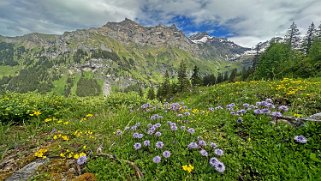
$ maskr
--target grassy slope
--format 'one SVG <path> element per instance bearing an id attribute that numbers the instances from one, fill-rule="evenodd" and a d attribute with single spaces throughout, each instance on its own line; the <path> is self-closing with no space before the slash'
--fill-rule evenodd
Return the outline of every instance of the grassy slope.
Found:
<path id="1" fill-rule="evenodd" d="M 0 78 L 4 77 L 5 76 L 13 76 L 17 74 L 20 69 L 20 67 L 18 66 L 0 66 Z"/>
<path id="2" fill-rule="evenodd" d="M 14 156 L 16 163 L 21 167 L 34 158 L 33 154 L 41 147 L 47 147 L 49 151 L 45 154 L 49 157 L 59 156 L 61 152 L 67 156 L 67 150 L 77 153 L 83 152 L 87 154 L 92 150 L 95 156 L 97 148 L 101 145 L 103 153 L 112 153 L 120 160 L 129 160 L 134 162 L 142 171 L 146 180 L 157 179 L 182 180 L 180 179 L 261 180 L 314 180 L 321 177 L 321 158 L 320 145 L 321 123 L 308 122 L 299 126 L 292 126 L 282 122 L 272 124 L 270 117 L 262 115 L 258 116 L 249 111 L 243 117 L 243 123 L 236 123 L 238 116 L 232 116 L 228 110 L 207 111 L 209 107 L 222 106 L 232 103 L 236 103 L 236 110 L 241 109 L 243 103 L 255 104 L 256 101 L 272 98 L 276 106 L 286 104 L 290 108 L 286 115 L 300 114 L 304 117 L 316 112 L 321 112 L 321 79 L 305 80 L 296 80 L 286 79 L 282 81 L 267 82 L 261 81 L 227 84 L 223 84 L 207 88 L 200 88 L 191 94 L 183 94 L 175 101 L 182 102 L 189 108 L 178 112 L 165 111 L 161 104 L 153 103 L 156 107 L 147 112 L 137 109 L 145 100 L 140 98 L 136 95 L 114 95 L 105 100 L 99 97 L 83 99 L 77 98 L 46 97 L 32 94 L 10 94 L 0 99 L 0 104 L 6 106 L 5 111 L 0 114 L 2 118 L 15 115 L 14 120 L 22 119 L 31 121 L 22 126 L 12 126 L 4 124 L 0 125 L 0 140 L 2 144 L 0 148 L 1 157 L 5 158 L 20 151 L 19 158 Z M 135 173 L 131 167 L 123 161 L 117 162 L 102 156 L 91 157 L 84 170 L 96 174 L 99 180 L 122 179 L 135 178 Z M 208 163 L 208 159 L 201 156 L 198 151 L 188 151 L 186 145 L 192 141 L 196 141 L 199 136 L 207 142 L 213 141 L 224 151 L 224 155 L 217 158 L 227 166 L 224 174 L 219 174 Z M 133 143 L 143 141 L 131 138 L 134 132 L 144 133 L 143 140 L 148 139 L 154 144 L 159 140 L 163 141 L 165 145 L 163 150 L 170 150 L 172 155 L 167 161 L 163 158 L 160 164 L 153 163 L 152 158 L 163 153 L 154 147 L 137 151 L 133 150 Z M 69 168 L 65 166 L 58 170 L 56 164 L 65 165 L 66 159 L 54 159 L 38 171 L 36 179 L 57 178 L 68 172 Z M 147 123 L 162 123 L 160 130 L 163 135 L 159 138 L 145 134 Z M 127 131 L 120 137 L 115 135 L 117 129 L 123 130 L 127 126 L 132 126 L 138 122 L 142 125 L 135 131 Z M 303 135 L 308 138 L 308 144 L 298 144 L 292 139 L 297 135 Z M 191 135 L 180 129 L 181 125 L 195 129 L 196 133 Z M 182 165 L 192 164 L 194 169 L 191 175 L 182 169 Z M 167 125 L 167 121 L 175 122 L 179 130 L 174 133 Z M 42 113 L 38 118 L 25 114 L 39 109 Z M 150 115 L 157 114 L 164 116 L 163 120 L 151 121 Z M 60 138 L 54 140 L 54 135 L 68 135 L 69 141 L 64 141 Z M 59 119 L 45 123 L 43 119 L 54 116 Z M 183 112 L 191 112 L 190 116 L 176 117 Z M 214 156 L 213 150 L 206 146 L 210 157 Z M 93 112 L 93 118 L 85 115 Z M 75 134 L 77 130 L 83 132 L 79 135 Z M 7 173 L 2 171 L 0 177 Z M 56 133 L 51 132 L 55 127 Z"/>

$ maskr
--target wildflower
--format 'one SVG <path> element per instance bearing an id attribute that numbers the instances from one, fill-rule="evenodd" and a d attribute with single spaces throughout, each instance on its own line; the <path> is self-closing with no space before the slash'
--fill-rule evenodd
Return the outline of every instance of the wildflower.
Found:
<path id="1" fill-rule="evenodd" d="M 176 124 L 172 124 L 174 125 L 171 125 L 171 129 L 172 131 L 176 131 L 177 129 L 177 128 Z"/>
<path id="2" fill-rule="evenodd" d="M 273 112 L 270 114 L 274 117 L 282 117 L 282 113 L 280 112 Z"/>
<path id="3" fill-rule="evenodd" d="M 138 138 L 139 134 L 140 133 L 135 132 L 134 134 L 133 132 L 133 138 Z"/>
<path id="4" fill-rule="evenodd" d="M 192 142 L 188 145 L 188 149 L 195 149 L 199 147 L 197 143 L 193 142 Z"/>
<path id="5" fill-rule="evenodd" d="M 239 114 L 245 114 L 246 112 L 246 110 L 244 109 L 242 109 L 236 112 Z"/>
<path id="6" fill-rule="evenodd" d="M 214 164 L 214 166 L 215 170 L 221 173 L 223 173 L 225 170 L 225 166 L 222 162 L 218 161 Z"/>
<path id="7" fill-rule="evenodd" d="M 265 101 L 269 103 L 273 103 L 273 100 L 269 98 L 268 97 Z"/>
<path id="8" fill-rule="evenodd" d="M 134 145 L 134 149 L 137 150 L 139 150 L 141 147 L 141 143 L 135 143 Z"/>
<path id="9" fill-rule="evenodd" d="M 195 133 L 195 129 L 191 128 L 190 127 L 187 131 L 191 134 L 194 134 Z"/>
<path id="10" fill-rule="evenodd" d="M 77 159 L 81 156 L 77 153 L 73 155 L 74 160 L 75 159 Z"/>
<path id="11" fill-rule="evenodd" d="M 213 106 L 212 108 L 211 106 L 208 110 L 211 112 L 215 111 L 214 110 Z"/>
<path id="12" fill-rule="evenodd" d="M 48 150 L 46 149 L 42 149 L 44 148 L 40 149 L 33 155 L 39 158 L 41 158 L 45 159 L 47 157 L 45 155 Z"/>
<path id="13" fill-rule="evenodd" d="M 116 132 L 117 133 L 115 134 L 119 136 L 122 135 L 122 131 L 118 129 Z"/>
<path id="14" fill-rule="evenodd" d="M 60 157 L 65 158 L 65 154 L 64 153 L 60 153 Z"/>
<path id="15" fill-rule="evenodd" d="M 183 114 L 177 114 L 177 117 L 183 117 Z"/>
<path id="16" fill-rule="evenodd" d="M 225 153 L 224 152 L 222 149 L 215 149 L 214 151 L 216 155 L 221 156 Z"/>
<path id="17" fill-rule="evenodd" d="M 70 138 L 66 135 L 64 135 L 60 137 L 65 141 L 68 141 L 69 139 Z"/>
<path id="18" fill-rule="evenodd" d="M 93 117 L 93 114 L 90 113 L 85 116 L 88 118 Z"/>
<path id="19" fill-rule="evenodd" d="M 299 136 L 295 136 L 294 139 L 296 142 L 304 144 L 307 143 L 307 140 L 304 136 L 300 135 Z"/>
<path id="20" fill-rule="evenodd" d="M 217 158 L 214 157 L 210 158 L 209 163 L 209 164 L 214 167 L 217 162 L 219 162 L 219 160 Z"/>
<path id="21" fill-rule="evenodd" d="M 162 149 L 164 145 L 164 143 L 160 141 L 156 142 L 155 146 L 160 149 Z"/>
<path id="22" fill-rule="evenodd" d="M 169 158 L 171 155 L 170 151 L 167 151 L 167 150 L 163 152 L 164 159 L 165 158 Z"/>
<path id="23" fill-rule="evenodd" d="M 278 109 L 281 111 L 285 111 L 284 112 L 288 111 L 288 107 L 284 105 L 281 105 L 281 107 L 280 105 Z"/>
<path id="24" fill-rule="evenodd" d="M 150 146 L 150 141 L 148 140 L 146 140 L 143 142 L 144 146 Z"/>
<path id="25" fill-rule="evenodd" d="M 161 136 L 161 132 L 157 132 L 156 131 L 155 136 L 160 137 Z"/>
<path id="26" fill-rule="evenodd" d="M 171 104 L 171 105 L 170 109 L 174 111 L 178 111 L 180 108 L 180 104 L 178 103 L 175 103 Z"/>
<path id="27" fill-rule="evenodd" d="M 261 114 L 261 110 L 259 109 L 257 109 L 253 111 L 255 112 L 253 113 L 257 114 Z"/>
<path id="28" fill-rule="evenodd" d="M 141 139 L 143 136 L 143 134 L 138 134 L 138 138 Z"/>
<path id="29" fill-rule="evenodd" d="M 296 114 L 295 112 L 294 117 L 298 118 L 302 117 L 302 115 L 297 113 Z"/>
<path id="30" fill-rule="evenodd" d="M 242 123 L 243 120 L 242 117 L 239 117 L 236 122 L 238 123 Z"/>
<path id="31" fill-rule="evenodd" d="M 186 165 L 182 166 L 183 170 L 189 172 L 187 173 L 191 173 L 193 171 L 194 167 L 190 164 L 188 165 Z"/>
<path id="32" fill-rule="evenodd" d="M 211 148 L 215 149 L 217 146 L 215 143 L 211 142 L 210 143 Z"/>
<path id="33" fill-rule="evenodd" d="M 185 130 L 186 127 L 184 126 L 179 127 L 182 129 L 180 130 Z"/>
<path id="34" fill-rule="evenodd" d="M 38 116 L 43 113 L 39 112 L 41 111 L 35 111 L 34 110 L 33 115 Z"/>
<path id="35" fill-rule="evenodd" d="M 185 112 L 184 115 L 186 116 L 190 116 L 190 112 Z"/>
<path id="36" fill-rule="evenodd" d="M 155 114 L 151 116 L 150 119 L 153 120 L 162 119 L 163 117 L 157 114 Z"/>
<path id="37" fill-rule="evenodd" d="M 256 102 L 256 106 L 261 106 L 262 103 L 260 102 Z"/>
<path id="38" fill-rule="evenodd" d="M 154 126 L 156 127 L 154 128 L 160 128 L 161 126 L 161 124 L 160 123 L 156 123 Z"/>
<path id="39" fill-rule="evenodd" d="M 245 108 L 249 108 L 250 105 L 248 103 L 244 103 L 243 106 Z"/>
<path id="40" fill-rule="evenodd" d="M 223 109 L 223 107 L 222 106 L 219 106 L 215 107 L 215 110 Z"/>
<path id="41" fill-rule="evenodd" d="M 200 139 L 198 142 L 198 145 L 201 146 L 206 146 L 207 145 L 205 141 Z"/>
<path id="42" fill-rule="evenodd" d="M 82 165 L 87 161 L 87 157 L 86 156 L 82 156 L 77 159 L 77 163 L 78 165 Z"/>
<path id="43" fill-rule="evenodd" d="M 149 128 L 153 126 L 150 122 L 147 126 L 147 128 Z"/>
<path id="44" fill-rule="evenodd" d="M 58 139 L 58 136 L 56 135 L 55 134 L 53 138 L 54 140 Z"/>
<path id="45" fill-rule="evenodd" d="M 265 108 L 260 111 L 264 114 L 269 114 L 270 112 L 270 110 L 266 108 Z"/>
<path id="46" fill-rule="evenodd" d="M 54 119 L 50 118 L 47 118 L 43 121 L 47 123 L 48 122 L 52 121 Z"/>
<path id="47" fill-rule="evenodd" d="M 156 156 L 153 158 L 153 162 L 156 163 L 160 163 L 161 159 L 161 157 L 160 156 Z"/>
<path id="48" fill-rule="evenodd" d="M 148 103 L 144 104 L 141 106 L 141 109 L 146 109 L 150 107 L 151 105 Z"/>
<path id="49" fill-rule="evenodd" d="M 207 157 L 208 156 L 208 152 L 206 150 L 202 149 L 201 151 L 200 149 L 200 154 L 203 156 Z"/>
<path id="50" fill-rule="evenodd" d="M 137 128 L 137 126 L 135 125 L 130 128 L 132 130 L 136 130 Z"/>

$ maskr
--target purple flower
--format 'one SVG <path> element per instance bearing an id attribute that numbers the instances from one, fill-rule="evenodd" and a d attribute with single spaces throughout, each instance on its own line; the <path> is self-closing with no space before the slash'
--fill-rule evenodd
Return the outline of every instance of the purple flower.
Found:
<path id="1" fill-rule="evenodd" d="M 195 133 L 195 129 L 191 128 L 190 127 L 187 131 L 191 134 L 194 134 Z"/>
<path id="2" fill-rule="evenodd" d="M 238 123 L 242 123 L 243 120 L 242 117 L 239 117 L 236 122 Z"/>
<path id="3" fill-rule="evenodd" d="M 130 127 L 126 126 L 124 129 L 124 131 L 126 131 L 130 129 Z"/>
<path id="4" fill-rule="evenodd" d="M 77 163 L 78 165 L 82 165 L 87 161 L 87 157 L 86 156 L 82 156 L 77 159 Z"/>
<path id="5" fill-rule="evenodd" d="M 203 147 L 207 145 L 205 141 L 203 140 L 199 140 L 198 143 L 199 146 Z"/>
<path id="6" fill-rule="evenodd" d="M 200 149 L 200 154 L 203 156 L 207 157 L 208 156 L 208 152 L 206 150 L 202 149 L 201 151 Z"/>
<path id="7" fill-rule="evenodd" d="M 261 106 L 267 107 L 268 103 L 269 102 L 263 101 L 261 102 Z"/>
<path id="8" fill-rule="evenodd" d="M 260 111 L 264 114 L 269 114 L 270 112 L 270 110 L 266 108 L 265 108 Z"/>
<path id="9" fill-rule="evenodd" d="M 214 108 L 212 107 L 211 106 L 208 110 L 212 112 L 214 111 Z"/>
<path id="10" fill-rule="evenodd" d="M 157 114 L 155 114 L 151 116 L 150 119 L 153 120 L 162 119 L 163 117 Z"/>
<path id="11" fill-rule="evenodd" d="M 268 97 L 265 101 L 269 103 L 273 103 L 273 100 L 269 98 Z"/>
<path id="12" fill-rule="evenodd" d="M 304 144 L 307 143 L 307 140 L 304 136 L 300 135 L 299 136 L 295 136 L 294 139 L 296 142 Z"/>
<path id="13" fill-rule="evenodd" d="M 157 132 L 156 131 L 155 136 L 160 137 L 161 136 L 161 132 Z"/>
<path id="14" fill-rule="evenodd" d="M 216 155 L 221 156 L 224 154 L 224 151 L 220 149 L 215 149 L 214 151 Z"/>
<path id="15" fill-rule="evenodd" d="M 261 106 L 262 103 L 260 102 L 256 102 L 256 106 Z"/>
<path id="16" fill-rule="evenodd" d="M 219 160 L 217 158 L 214 157 L 210 158 L 209 163 L 209 164 L 214 167 L 217 162 L 219 162 Z"/>
<path id="17" fill-rule="evenodd" d="M 133 138 L 139 138 L 139 133 L 133 133 Z"/>
<path id="18" fill-rule="evenodd" d="M 141 139 L 143 136 L 143 134 L 138 134 L 138 137 L 137 138 Z"/>
<path id="19" fill-rule="evenodd" d="M 270 114 L 274 117 L 282 117 L 282 113 L 280 112 L 273 112 Z"/>
<path id="20" fill-rule="evenodd" d="M 250 105 L 248 103 L 244 103 L 243 106 L 245 108 L 249 108 Z"/>
<path id="21" fill-rule="evenodd" d="M 164 159 L 165 158 L 169 158 L 171 155 L 170 151 L 167 151 L 167 150 L 163 152 Z"/>
<path id="22" fill-rule="evenodd" d="M 143 142 L 144 146 L 150 146 L 150 141 L 148 140 L 146 140 Z"/>
<path id="23" fill-rule="evenodd" d="M 223 173 L 225 170 L 225 166 L 222 162 L 218 161 L 214 164 L 214 166 L 215 170 L 221 173 Z"/>
<path id="24" fill-rule="evenodd" d="M 186 116 L 190 116 L 190 112 L 185 112 L 184 115 Z"/>
<path id="25" fill-rule="evenodd" d="M 171 130 L 174 131 L 178 130 L 177 129 L 177 128 L 176 124 L 172 124 L 171 126 Z"/>
<path id="26" fill-rule="evenodd" d="M 134 145 L 134 149 L 137 150 L 139 150 L 141 147 L 141 143 L 135 143 Z"/>
<path id="27" fill-rule="evenodd" d="M 162 149 L 164 145 L 164 143 L 160 141 L 156 142 L 155 146 L 160 149 Z"/>
<path id="28" fill-rule="evenodd" d="M 161 124 L 160 123 L 156 123 L 154 126 L 157 128 L 161 127 Z"/>
<path id="29" fill-rule="evenodd" d="M 259 109 L 255 109 L 254 112 L 256 114 L 261 114 L 261 110 Z"/>
<path id="30" fill-rule="evenodd" d="M 120 136 L 121 134 L 122 136 L 122 131 L 121 130 L 117 130 L 116 133 L 116 135 Z"/>
<path id="31" fill-rule="evenodd" d="M 246 110 L 244 109 L 242 109 L 238 111 L 236 112 L 240 114 L 245 114 L 246 112 Z"/>
<path id="32" fill-rule="evenodd" d="M 153 162 L 156 163 L 160 163 L 161 159 L 161 157 L 160 156 L 156 156 L 153 158 Z"/>
<path id="33" fill-rule="evenodd" d="M 215 143 L 211 142 L 210 141 L 210 145 L 214 150 L 217 146 Z"/>
<path id="34" fill-rule="evenodd" d="M 188 149 L 195 149 L 199 147 L 197 143 L 193 142 L 192 142 L 188 145 Z"/>
<path id="35" fill-rule="evenodd" d="M 136 130 L 137 128 L 137 126 L 135 125 L 130 128 L 132 130 Z"/>
<path id="36" fill-rule="evenodd" d="M 172 105 L 171 103 L 171 108 L 170 109 L 174 111 L 178 111 L 180 108 L 180 104 L 178 103 L 173 103 Z"/>
<path id="37" fill-rule="evenodd" d="M 148 103 L 144 104 L 141 106 L 141 109 L 146 109 L 150 107 L 151 105 Z"/>
<path id="38" fill-rule="evenodd" d="M 281 107 L 280 105 L 278 109 L 281 111 L 285 111 L 284 112 L 288 111 L 288 107 L 284 105 L 281 105 Z"/>

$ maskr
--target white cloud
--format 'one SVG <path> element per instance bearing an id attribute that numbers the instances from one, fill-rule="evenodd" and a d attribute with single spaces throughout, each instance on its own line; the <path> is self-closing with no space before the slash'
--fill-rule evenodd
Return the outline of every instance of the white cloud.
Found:
<path id="1" fill-rule="evenodd" d="M 161 23 L 166 24 L 172 22 L 172 18 L 178 16 L 184 16 L 191 19 L 196 24 L 211 23 L 227 27 L 235 36 L 229 39 L 236 41 L 242 45 L 253 46 L 260 41 L 276 36 L 283 36 L 290 24 L 295 21 L 304 33 L 312 21 L 318 26 L 321 21 L 321 0 L 315 0 L 242 0 L 154 0 L 52 0 L 18 0 L 0 1 L 0 34 L 7 35 L 19 35 L 30 32 L 59 33 L 76 29 L 103 25 L 108 21 L 119 21 L 125 18 L 136 19 L 146 24 L 153 25 Z"/>

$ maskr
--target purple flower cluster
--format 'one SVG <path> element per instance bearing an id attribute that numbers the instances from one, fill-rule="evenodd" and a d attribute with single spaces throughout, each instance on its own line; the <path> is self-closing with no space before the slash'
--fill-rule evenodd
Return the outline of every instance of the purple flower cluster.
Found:
<path id="1" fill-rule="evenodd" d="M 198 144 L 196 142 L 192 142 L 188 145 L 188 149 L 195 149 L 199 148 Z"/>
<path id="2" fill-rule="evenodd" d="M 280 112 L 273 112 L 270 114 L 274 117 L 282 117 L 282 113 Z"/>
<path id="3" fill-rule="evenodd" d="M 195 129 L 191 128 L 187 128 L 189 129 L 187 130 L 190 134 L 194 134 L 195 133 Z"/>
<path id="4" fill-rule="evenodd" d="M 146 147 L 150 146 L 150 141 L 149 140 L 145 140 L 143 143 L 145 147 L 146 145 Z"/>
<path id="5" fill-rule="evenodd" d="M 155 114 L 150 117 L 151 120 L 155 120 L 162 119 L 164 117 L 157 114 Z"/>
<path id="6" fill-rule="evenodd" d="M 223 173 L 225 171 L 225 167 L 224 163 L 220 162 L 217 158 L 213 157 L 214 158 L 210 158 L 209 163 L 212 167 L 214 167 L 215 170 L 221 173 Z"/>
<path id="7" fill-rule="evenodd" d="M 135 133 L 133 134 L 133 138 L 136 138 L 141 139 L 143 136 L 143 134 Z"/>
<path id="8" fill-rule="evenodd" d="M 288 111 L 288 107 L 284 105 L 282 105 L 278 107 L 279 110 L 283 112 L 284 112 Z"/>
<path id="9" fill-rule="evenodd" d="M 179 103 L 172 103 L 170 107 L 171 110 L 176 111 L 180 110 L 181 107 Z"/>
<path id="10" fill-rule="evenodd" d="M 209 111 L 212 112 L 215 110 L 213 107 L 208 108 Z"/>
<path id="11" fill-rule="evenodd" d="M 144 110 L 149 108 L 150 106 L 151 108 L 151 104 L 147 103 L 145 104 L 144 104 L 141 106 L 141 110 L 142 108 Z"/>
<path id="12" fill-rule="evenodd" d="M 78 166 L 79 165 L 83 165 L 85 162 L 86 164 L 87 158 L 86 156 L 82 156 L 78 158 L 77 161 Z"/>
<path id="13" fill-rule="evenodd" d="M 137 150 L 138 150 L 142 147 L 141 143 L 135 143 L 134 145 L 134 149 Z"/>
<path id="14" fill-rule="evenodd" d="M 214 152 L 217 156 L 222 156 L 224 153 L 225 152 L 221 149 L 215 149 Z"/>
<path id="15" fill-rule="evenodd" d="M 200 154 L 203 156 L 207 157 L 208 156 L 208 152 L 206 150 L 202 149 L 201 151 L 200 149 Z"/>
<path id="16" fill-rule="evenodd" d="M 159 149 L 162 149 L 164 147 L 164 143 L 161 141 L 157 141 L 159 142 L 156 142 L 155 146 Z"/>

